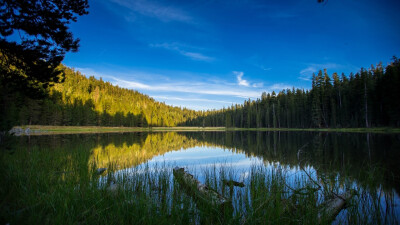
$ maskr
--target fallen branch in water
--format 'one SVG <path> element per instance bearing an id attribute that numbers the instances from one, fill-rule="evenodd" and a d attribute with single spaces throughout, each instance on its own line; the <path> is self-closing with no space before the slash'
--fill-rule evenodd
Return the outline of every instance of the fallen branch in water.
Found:
<path id="1" fill-rule="evenodd" d="M 348 191 L 344 193 L 339 195 L 335 195 L 335 197 L 324 202 L 320 211 L 318 214 L 318 219 L 320 223 L 324 220 L 329 222 L 333 221 L 340 212 L 340 211 L 346 207 L 346 203 L 353 197 L 354 193 L 353 191 Z"/>
<path id="2" fill-rule="evenodd" d="M 174 176 L 180 185 L 184 187 L 188 194 L 192 196 L 196 200 L 201 202 L 206 205 L 212 205 L 222 209 L 228 208 L 232 208 L 232 204 L 230 200 L 227 199 L 214 190 L 203 184 L 187 172 L 185 172 L 184 168 L 174 167 L 173 172 Z"/>

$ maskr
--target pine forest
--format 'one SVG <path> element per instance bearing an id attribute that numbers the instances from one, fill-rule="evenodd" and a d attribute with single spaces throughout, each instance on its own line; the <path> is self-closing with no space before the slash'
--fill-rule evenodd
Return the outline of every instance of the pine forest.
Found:
<path id="1" fill-rule="evenodd" d="M 394 57 L 392 62 L 386 66 L 379 64 L 349 75 L 334 73 L 329 75 L 326 69 L 320 71 L 312 76 L 312 86 L 311 90 L 297 89 L 291 89 L 283 90 L 278 93 L 263 93 L 258 100 L 247 100 L 242 104 L 238 104 L 219 110 L 196 111 L 184 108 L 168 106 L 134 90 L 130 90 L 113 85 L 109 82 L 97 79 L 92 76 L 88 78 L 79 72 L 64 66 L 60 66 L 66 80 L 62 83 L 57 83 L 48 88 L 45 99 L 33 99 L 27 94 L 22 91 L 9 93 L 6 85 L 1 88 L 3 110 L 2 111 L 2 128 L 18 125 L 118 126 L 133 127 L 166 127 L 181 126 L 259 128 L 326 128 L 369 127 L 400 127 L 400 60 Z"/>

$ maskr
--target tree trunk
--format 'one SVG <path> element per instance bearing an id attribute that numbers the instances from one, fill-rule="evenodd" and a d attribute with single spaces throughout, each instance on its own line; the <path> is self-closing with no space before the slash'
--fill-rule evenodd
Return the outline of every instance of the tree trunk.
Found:
<path id="1" fill-rule="evenodd" d="M 367 92 L 366 81 L 364 84 L 365 91 L 364 92 L 365 108 L 365 116 L 366 128 L 370 127 L 369 126 L 368 119 L 368 111 L 367 96 Z"/>
<path id="2" fill-rule="evenodd" d="M 340 195 L 336 195 L 335 198 L 328 200 L 323 203 L 323 206 L 320 211 L 318 215 L 318 218 L 320 223 L 324 221 L 329 222 L 333 221 L 343 208 L 345 208 L 347 202 L 351 199 L 353 195 L 352 191 L 348 191 Z"/>
<path id="3" fill-rule="evenodd" d="M 184 187 L 189 195 L 191 195 L 196 201 L 200 202 L 206 206 L 209 205 L 215 206 L 221 209 L 232 208 L 232 204 L 230 200 L 226 199 L 226 198 L 194 178 L 192 175 L 184 171 L 184 168 L 174 167 L 173 172 L 174 176 L 180 185 Z"/>

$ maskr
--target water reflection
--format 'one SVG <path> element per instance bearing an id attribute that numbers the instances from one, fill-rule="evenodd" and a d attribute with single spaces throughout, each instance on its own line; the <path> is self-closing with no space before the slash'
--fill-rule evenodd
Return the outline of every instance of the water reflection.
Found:
<path id="1" fill-rule="evenodd" d="M 168 132 L 151 133 L 139 132 L 138 133 L 114 134 L 57 135 L 49 136 L 17 137 L 11 145 L 16 149 L 23 150 L 14 155 L 21 156 L 35 152 L 40 155 L 53 171 L 51 179 L 65 179 L 76 180 L 85 179 L 93 169 L 105 167 L 117 174 L 123 174 L 127 171 L 139 172 L 138 167 L 170 169 L 174 166 L 185 167 L 201 181 L 205 181 L 207 176 L 214 173 L 218 179 L 218 169 L 210 172 L 213 168 L 224 167 L 234 174 L 233 178 L 238 181 L 248 182 L 250 168 L 254 165 L 262 165 L 267 173 L 282 172 L 286 175 L 288 187 L 294 185 L 298 176 L 304 176 L 308 173 L 317 184 L 327 190 L 331 188 L 356 187 L 367 191 L 368 196 L 361 205 L 375 205 L 374 198 L 382 202 L 375 211 L 394 210 L 394 215 L 400 216 L 399 198 L 400 186 L 399 176 L 400 172 L 400 134 L 359 134 L 337 133 L 299 132 Z M 369 208 L 359 209 L 365 215 L 369 215 Z M 106 183 L 105 177 L 99 179 Z M 388 201 L 391 205 L 386 206 Z"/>
<path id="2" fill-rule="evenodd" d="M 184 150 L 185 149 L 169 152 L 163 155 L 154 157 L 154 158 L 144 164 L 150 167 L 150 168 L 155 166 L 165 164 L 168 168 L 179 167 L 183 167 L 190 171 L 194 175 L 203 183 L 205 180 L 205 170 L 224 167 L 234 168 L 235 172 L 234 175 L 235 180 L 243 181 L 246 176 L 247 171 L 250 171 L 251 166 L 260 165 L 263 163 L 262 159 L 258 157 L 249 157 L 242 153 L 234 153 L 230 150 L 216 147 L 195 147 Z"/>
<path id="3" fill-rule="evenodd" d="M 400 134 L 365 134 L 343 133 L 291 132 L 184 132 L 180 133 L 172 132 L 148 133 L 141 133 L 113 134 L 65 135 L 22 137 L 18 137 L 15 144 L 23 148 L 29 148 L 33 150 L 36 148 L 49 149 L 49 155 L 65 148 L 65 154 L 54 154 L 54 157 L 73 155 L 68 153 L 78 149 L 81 153 L 79 157 L 85 158 L 87 167 L 94 165 L 98 168 L 105 167 L 113 167 L 121 169 L 134 167 L 146 162 L 151 163 L 164 161 L 187 167 L 203 164 L 213 164 L 226 161 L 236 167 L 244 164 L 248 165 L 253 162 L 261 162 L 265 164 L 278 164 L 289 170 L 297 171 L 301 167 L 310 167 L 315 168 L 319 175 L 334 179 L 339 174 L 350 176 L 362 184 L 369 185 L 368 180 L 362 180 L 371 168 L 380 171 L 379 186 L 384 190 L 395 190 L 400 194 L 400 164 Z"/>

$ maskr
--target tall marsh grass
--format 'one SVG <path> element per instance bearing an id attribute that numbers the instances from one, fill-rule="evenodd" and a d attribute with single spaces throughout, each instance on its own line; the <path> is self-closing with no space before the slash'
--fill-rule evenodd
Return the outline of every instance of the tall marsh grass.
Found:
<path id="1" fill-rule="evenodd" d="M 14 151 L 1 151 L 0 176 L 1 181 L 0 192 L 0 224 L 157 224 L 331 224 L 333 219 L 318 216 L 324 201 L 338 193 L 353 189 L 356 193 L 349 203 L 347 208 L 341 212 L 333 223 L 338 224 L 399 224 L 399 208 L 394 204 L 399 201 L 394 191 L 384 191 L 374 185 L 360 185 L 348 178 L 318 174 L 310 168 L 302 168 L 294 174 L 282 167 L 267 167 L 263 165 L 253 165 L 251 169 L 240 174 L 228 164 L 222 167 L 212 166 L 206 168 L 188 169 L 193 174 L 202 174 L 201 181 L 231 201 L 234 209 L 224 211 L 195 200 L 173 177 L 172 169 L 174 165 L 159 164 L 150 168 L 146 163 L 134 168 L 117 171 L 120 165 L 112 162 L 104 174 L 98 175 L 94 164 L 89 162 L 91 152 L 84 149 L 64 147 L 56 150 L 43 149 L 36 146 L 29 149 L 18 149 Z M 245 187 L 231 187 L 224 184 L 223 179 L 243 180 Z M 365 172 L 371 183 L 378 182 L 379 172 Z"/>

